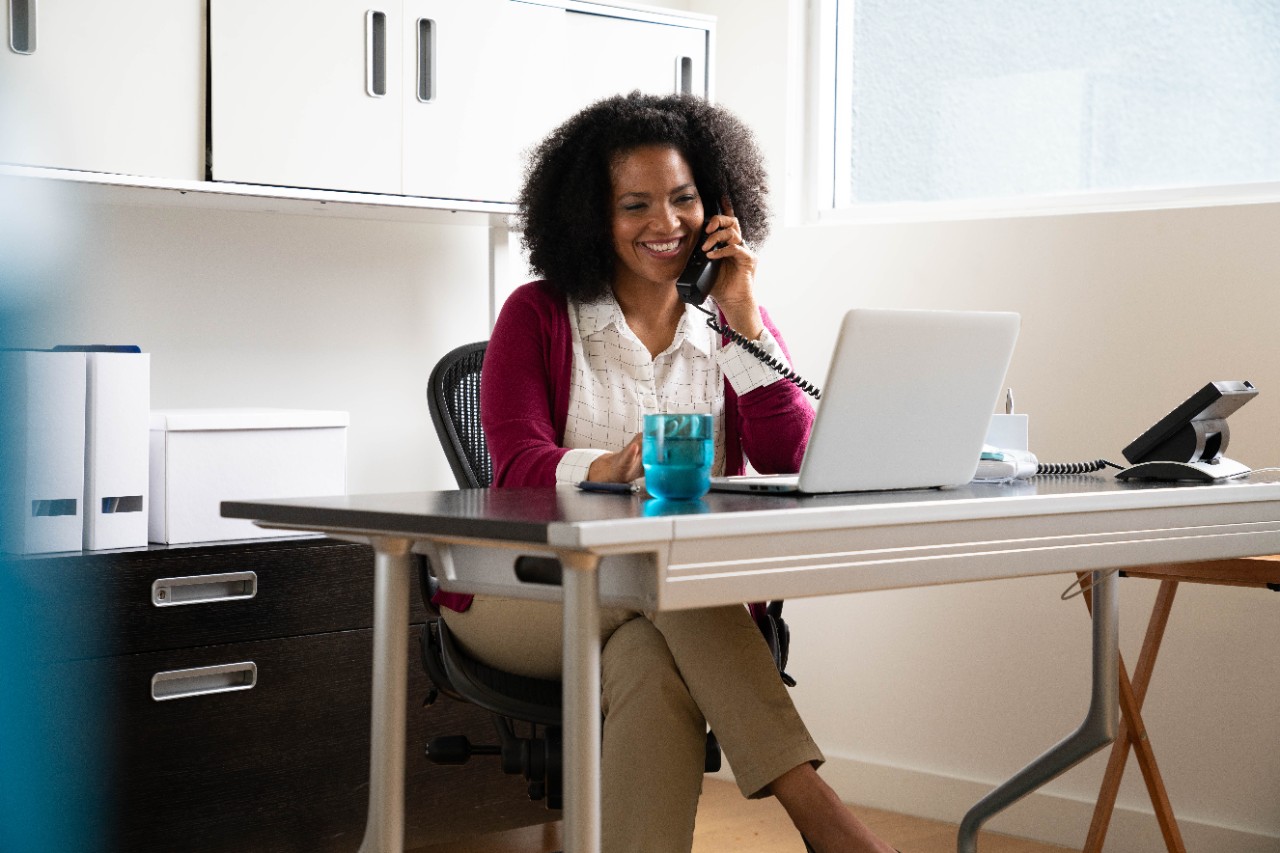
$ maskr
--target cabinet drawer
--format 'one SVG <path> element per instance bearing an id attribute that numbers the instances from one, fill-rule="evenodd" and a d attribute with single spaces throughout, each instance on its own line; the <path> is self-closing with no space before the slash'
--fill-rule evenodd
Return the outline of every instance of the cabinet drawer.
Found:
<path id="1" fill-rule="evenodd" d="M 368 546 L 318 539 L 180 548 L 176 547 L 26 560 L 12 564 L 32 593 L 32 600 L 48 603 L 41 620 L 49 638 L 42 644 L 52 659 L 99 657 L 368 627 L 372 626 L 373 552 Z M 414 621 L 425 619 L 415 576 L 411 599 Z"/>
<path id="2" fill-rule="evenodd" d="M 367 629 L 61 664 L 66 671 L 96 667 L 112 709 L 109 812 L 115 817 L 112 850 L 210 853 L 355 851 L 360 844 L 366 814 L 372 631 Z M 494 761 L 476 760 L 462 768 L 429 765 L 422 752 L 427 739 L 435 734 L 464 733 L 476 742 L 492 742 L 494 730 L 485 711 L 442 698 L 431 707 L 422 707 L 429 684 L 417 659 L 417 631 L 414 627 L 409 663 L 406 846 L 410 848 L 475 833 L 543 822 L 558 816 L 527 800 L 522 779 L 502 775 Z M 253 687 L 159 701 L 151 697 L 156 673 L 249 662 L 257 667 Z M 103 743 L 101 726 L 85 725 L 81 748 Z"/>

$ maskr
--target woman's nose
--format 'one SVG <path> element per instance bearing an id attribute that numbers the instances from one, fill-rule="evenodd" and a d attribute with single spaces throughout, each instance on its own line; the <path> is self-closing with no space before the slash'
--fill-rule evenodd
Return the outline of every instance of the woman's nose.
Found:
<path id="1" fill-rule="evenodd" d="M 680 220 L 676 206 L 669 204 L 665 204 L 655 208 L 654 225 L 662 229 L 669 231 L 674 230 L 679 226 Z"/>

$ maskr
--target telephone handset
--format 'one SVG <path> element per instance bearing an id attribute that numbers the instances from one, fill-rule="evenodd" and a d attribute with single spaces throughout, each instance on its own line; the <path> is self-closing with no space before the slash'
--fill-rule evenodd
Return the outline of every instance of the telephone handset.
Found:
<path id="1" fill-rule="evenodd" d="M 697 235 L 691 255 L 676 283 L 676 289 L 681 300 L 696 307 L 708 316 L 707 325 L 722 335 L 729 338 L 749 353 L 776 371 L 783 377 L 816 399 L 821 399 L 821 391 L 760 348 L 756 343 L 746 338 L 726 324 L 719 324 L 716 314 L 702 305 L 716 282 L 720 263 L 707 257 L 701 246 L 706 238 L 706 226 L 712 217 L 721 213 L 718 203 L 712 203 L 708 217 Z"/>
<path id="2" fill-rule="evenodd" d="M 684 269 L 677 280 L 676 288 L 681 300 L 695 306 L 701 306 L 715 283 L 719 268 L 719 262 L 709 259 L 701 247 L 706 238 L 706 226 L 712 217 L 720 214 L 719 204 L 713 204 L 708 216 L 694 241 L 693 249 Z"/>

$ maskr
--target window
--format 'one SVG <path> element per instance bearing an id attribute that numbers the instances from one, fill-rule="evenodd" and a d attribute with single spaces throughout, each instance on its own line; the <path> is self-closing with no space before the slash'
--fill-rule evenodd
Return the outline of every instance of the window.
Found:
<path id="1" fill-rule="evenodd" d="M 900 203 L 1112 195 L 1130 191 L 1280 182 L 1280 4 L 1270 0 L 830 0 L 823 8 L 822 35 L 836 44 L 822 76 L 833 84 L 829 163 L 820 180 L 834 209 Z M 1280 195 L 1280 183 L 1265 188 Z"/>

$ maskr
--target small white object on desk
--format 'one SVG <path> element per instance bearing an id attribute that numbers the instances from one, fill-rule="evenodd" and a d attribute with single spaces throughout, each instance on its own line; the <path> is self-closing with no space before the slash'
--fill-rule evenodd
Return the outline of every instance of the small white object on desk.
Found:
<path id="1" fill-rule="evenodd" d="M 1027 415 L 1014 413 L 1013 394 L 1009 388 L 1005 400 L 1005 414 L 992 414 L 979 464 L 974 476 L 975 481 L 1001 481 L 1032 476 L 1037 472 L 1038 460 L 1029 450 L 1029 419 Z"/>

